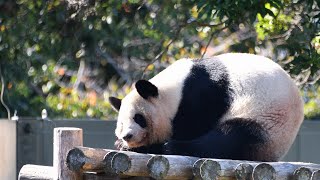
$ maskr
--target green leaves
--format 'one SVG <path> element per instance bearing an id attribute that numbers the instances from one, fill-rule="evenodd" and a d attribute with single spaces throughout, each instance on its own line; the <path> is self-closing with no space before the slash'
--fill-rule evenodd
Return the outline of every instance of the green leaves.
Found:
<path id="1" fill-rule="evenodd" d="M 4 99 L 9 105 L 12 112 L 16 109 L 20 116 L 33 116 L 40 115 L 41 110 L 45 108 L 49 111 L 49 115 L 68 117 L 106 117 L 114 114 L 107 100 L 109 94 L 123 97 L 129 90 L 130 85 L 143 75 L 147 78 L 153 76 L 177 59 L 185 57 L 191 57 L 198 58 L 202 55 L 210 56 L 226 52 L 238 52 L 263 53 L 275 59 L 281 64 L 295 77 L 306 71 L 310 71 L 310 79 L 306 83 L 311 82 L 318 72 L 319 66 L 320 39 L 319 35 L 320 21 L 319 2 L 314 0 L 303 1 L 269 0 L 258 1 L 254 0 L 219 0 L 215 1 L 195 0 L 182 1 L 178 0 L 169 1 L 151 0 L 143 1 L 139 0 L 119 1 L 89 1 L 95 3 L 83 4 L 72 4 L 67 1 L 55 0 L 46 1 L 42 0 L 29 1 L 25 0 L 0 1 L 0 64 L 4 73 L 6 92 Z M 4 110 L 0 109 L 1 115 Z"/>

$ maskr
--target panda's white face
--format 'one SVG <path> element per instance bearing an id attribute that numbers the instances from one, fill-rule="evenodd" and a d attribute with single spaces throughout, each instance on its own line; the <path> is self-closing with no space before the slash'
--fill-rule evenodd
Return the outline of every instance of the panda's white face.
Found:
<path id="1" fill-rule="evenodd" d="M 132 92 L 123 99 L 121 103 L 121 107 L 119 111 L 117 126 L 115 133 L 118 138 L 122 140 L 124 146 L 129 148 L 142 146 L 148 143 L 148 131 L 151 125 L 151 121 L 147 120 L 152 116 L 153 107 L 151 103 L 138 96 L 136 92 Z"/>
<path id="2" fill-rule="evenodd" d="M 166 115 L 164 108 L 167 108 L 162 103 L 162 96 L 158 93 L 157 89 L 154 85 L 147 81 L 139 81 L 136 86 L 136 88 L 127 95 L 124 99 L 120 100 L 116 103 L 114 101 L 110 101 L 111 103 L 119 112 L 115 133 L 117 137 L 120 141 L 120 148 L 132 148 L 149 145 L 155 143 L 159 142 L 163 142 L 170 137 L 171 129 L 171 122 Z M 120 105 L 115 105 L 118 103 Z"/>

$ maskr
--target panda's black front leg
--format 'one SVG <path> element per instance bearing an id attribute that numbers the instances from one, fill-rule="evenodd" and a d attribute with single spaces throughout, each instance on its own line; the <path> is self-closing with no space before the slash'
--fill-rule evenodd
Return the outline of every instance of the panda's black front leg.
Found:
<path id="1" fill-rule="evenodd" d="M 141 153 L 156 154 L 164 154 L 164 152 L 163 143 L 158 143 L 160 144 L 154 144 L 146 146 L 139 147 L 130 149 L 128 150 L 135 152 Z"/>
<path id="2" fill-rule="evenodd" d="M 188 141 L 169 140 L 164 146 L 165 151 L 164 152 L 165 154 L 182 155 L 211 158 L 239 159 L 244 159 L 249 160 L 254 158 L 255 147 L 262 143 L 266 142 L 267 135 L 263 129 L 257 123 L 244 121 L 243 119 L 236 119 L 234 120 L 230 120 L 215 129 L 210 131 L 204 135 L 195 139 Z"/>

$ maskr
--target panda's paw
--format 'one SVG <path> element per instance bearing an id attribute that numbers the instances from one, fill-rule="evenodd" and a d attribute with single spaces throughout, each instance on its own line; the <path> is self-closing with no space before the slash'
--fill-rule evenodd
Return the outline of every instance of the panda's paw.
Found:
<path id="1" fill-rule="evenodd" d="M 124 149 L 123 145 L 123 141 L 121 139 L 117 139 L 114 144 L 116 150 L 123 150 Z"/>
<path id="2" fill-rule="evenodd" d="M 187 146 L 185 142 L 178 141 L 174 140 L 172 140 L 168 141 L 168 142 L 164 144 L 164 154 L 171 155 L 187 155 Z"/>
<path id="3" fill-rule="evenodd" d="M 141 153 L 149 153 L 148 150 L 148 148 L 144 146 L 141 147 L 131 148 L 127 150 L 134 152 Z"/>

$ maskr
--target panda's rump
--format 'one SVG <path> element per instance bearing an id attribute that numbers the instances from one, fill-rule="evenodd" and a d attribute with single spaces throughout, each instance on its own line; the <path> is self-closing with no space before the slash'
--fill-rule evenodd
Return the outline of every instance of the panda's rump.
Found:
<path id="1" fill-rule="evenodd" d="M 280 120 L 292 111 L 297 104 L 301 103 L 299 95 L 297 94 L 298 90 L 286 72 L 277 64 L 266 58 L 260 56 L 244 54 L 226 54 L 226 55 L 218 56 L 223 63 L 225 65 L 229 75 L 230 87 L 233 99 L 231 106 L 226 114 L 225 113 L 224 119 L 229 119 L 235 117 L 240 117 L 256 119 L 259 121 L 260 119 L 267 120 Z M 240 58 L 236 59 L 231 59 L 232 55 L 239 55 Z"/>
<path id="2" fill-rule="evenodd" d="M 262 126 L 262 128 L 268 132 L 268 140 L 263 148 L 264 148 L 263 152 L 270 155 L 271 154 L 278 158 L 282 155 L 286 153 L 293 142 L 303 118 L 303 104 L 298 89 L 287 73 L 277 64 L 266 58 L 259 56 L 238 54 L 240 58 L 231 60 L 232 55 L 220 56 L 228 70 L 233 99 L 234 99 L 228 111 L 221 120 L 222 123 L 236 117 L 246 119 L 251 119 Z M 242 66 L 243 68 L 238 68 Z"/>

